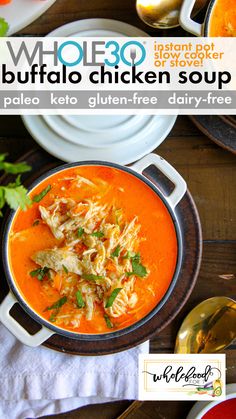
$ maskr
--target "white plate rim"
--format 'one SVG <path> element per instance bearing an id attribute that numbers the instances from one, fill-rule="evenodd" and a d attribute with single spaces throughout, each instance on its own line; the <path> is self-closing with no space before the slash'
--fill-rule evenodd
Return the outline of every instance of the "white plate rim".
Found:
<path id="1" fill-rule="evenodd" d="M 40 116 L 23 115 L 22 118 L 24 124 L 34 139 L 49 153 L 62 160 L 71 162 L 75 161 L 74 158 L 68 158 L 63 151 L 69 148 L 74 150 L 73 157 L 82 150 L 86 150 L 86 147 L 76 145 L 68 142 L 58 135 L 57 135 L 48 128 L 43 118 Z M 72 36 L 79 30 L 88 29 L 89 24 L 91 29 L 103 29 L 116 30 L 121 33 L 125 30 L 124 36 L 142 36 L 146 37 L 149 35 L 133 26 L 126 23 L 111 19 L 98 19 L 86 19 L 73 22 L 64 25 L 51 32 L 48 36 Z M 124 165 L 129 164 L 141 158 L 152 151 L 162 143 L 173 127 L 176 121 L 177 115 L 163 115 L 159 118 L 164 118 L 170 121 L 161 136 L 160 136 L 150 144 L 145 144 L 145 141 L 140 142 L 139 146 L 142 145 L 143 149 L 128 158 L 127 155 L 127 151 L 125 148 L 125 157 L 122 159 L 117 159 L 117 152 L 115 150 L 121 146 L 124 150 L 124 146 L 118 145 L 101 149 L 93 149 L 100 152 L 102 150 L 104 157 L 106 152 L 113 154 L 116 158 L 114 161 Z M 51 133 L 56 141 L 56 139 L 60 141 L 61 146 L 53 142 L 45 143 L 45 139 L 40 130 L 38 130 L 36 135 L 34 131 L 34 126 L 37 120 Z M 98 158 L 102 161 L 107 160 L 113 161 L 111 158 Z M 91 160 L 91 156 L 87 158 L 77 159 L 76 160 Z M 130 151 L 134 151 L 131 146 Z M 118 30 L 116 28 L 118 24 Z"/>
<path id="2" fill-rule="evenodd" d="M 127 115 L 123 114 L 123 116 L 125 116 L 129 117 L 127 121 L 121 124 L 122 123 L 120 123 L 110 128 L 104 129 L 99 129 L 91 128 L 89 129 L 82 125 L 80 126 L 70 120 L 71 117 L 74 116 L 81 116 L 79 115 L 69 115 L 65 114 L 67 115 L 60 115 L 63 120 L 67 122 L 67 124 L 68 124 L 78 129 L 80 129 L 85 132 L 88 132 L 96 134 L 108 134 L 109 132 L 109 130 L 111 130 L 110 134 L 111 133 L 113 129 L 117 129 L 120 125 L 122 126 L 120 128 L 123 130 L 127 128 L 127 124 L 129 127 L 130 123 L 130 119 L 134 118 L 139 119 L 135 117 L 140 117 L 140 120 L 142 115 L 137 114 L 131 115 Z M 83 115 L 86 116 L 90 116 L 88 115 Z M 112 116 L 114 115 L 109 115 Z"/>
<path id="3" fill-rule="evenodd" d="M 59 159 L 68 162 L 92 160 L 108 161 L 115 162 L 122 165 L 126 165 L 138 160 L 159 146 L 165 139 L 173 127 L 176 121 L 177 115 L 162 115 L 162 118 L 170 121 L 165 128 L 161 136 L 151 142 L 151 144 L 146 144 L 144 140 L 137 144 L 136 147 L 130 147 L 130 152 L 134 153 L 128 155 L 126 147 L 119 145 L 101 149 L 93 149 L 95 153 L 100 152 L 103 156 L 95 157 L 89 156 L 80 158 L 80 153 L 87 152 L 91 153 L 91 149 L 66 142 L 63 138 L 57 135 L 50 130 L 49 129 L 41 116 L 23 115 L 22 119 L 25 126 L 37 143 L 49 153 Z M 42 129 L 42 123 L 45 130 L 45 127 L 54 138 L 53 141 L 47 142 L 41 129 L 36 128 L 37 134 L 35 132 L 35 125 L 39 122 Z M 118 158 L 119 148 L 120 147 L 124 153 L 124 157 Z M 106 153 L 110 153 L 109 157 L 106 157 Z M 136 149 L 138 144 L 141 150 Z M 70 157 L 68 157 L 68 150 L 69 148 Z M 115 155 L 113 160 L 110 155 Z M 77 154 L 79 158 L 74 158 Z"/>
<path id="4" fill-rule="evenodd" d="M 72 22 L 68 23 L 54 30 L 46 36 L 48 37 L 63 36 L 67 37 L 70 36 L 76 36 L 83 35 L 83 32 L 87 32 L 93 30 L 104 30 L 111 31 L 111 37 L 113 33 L 118 33 L 122 36 L 133 37 L 141 36 L 146 37 L 150 36 L 147 33 L 134 26 L 127 23 L 112 19 L 100 18 L 90 18 L 88 19 L 79 20 Z M 65 138 L 58 128 L 53 130 L 60 136 L 64 137 L 64 139 L 72 142 L 78 145 L 78 143 L 71 139 Z M 105 143 L 98 148 L 106 148 L 107 146 Z M 49 126 L 47 119 L 43 117 Z M 133 143 L 133 135 L 130 142 Z M 86 146 L 85 144 L 81 144 L 82 146 Z M 93 144 L 90 148 L 94 148 Z M 66 118 L 67 124 L 68 122 Z M 101 129 L 100 133 L 102 133 Z"/>
<path id="5" fill-rule="evenodd" d="M 36 3 L 31 5 L 32 12 L 29 11 L 20 22 L 12 23 L 9 15 L 17 19 L 17 10 L 19 7 L 23 7 L 23 5 L 19 5 L 18 0 L 16 0 L 18 4 L 13 1 L 13 2 L 7 5 L 0 7 L 0 16 L 7 20 L 9 27 L 8 31 L 7 36 L 10 36 L 21 30 L 32 23 L 37 19 L 51 7 L 57 0 L 47 0 L 43 2 L 39 0 L 37 4 Z M 30 8 L 28 4 L 24 6 Z"/>
<path id="6" fill-rule="evenodd" d="M 125 146 L 134 144 L 139 141 L 140 137 L 148 135 L 149 131 L 152 129 L 155 122 L 157 123 L 160 119 L 160 115 L 143 115 L 150 118 L 144 121 L 144 125 L 140 127 L 140 129 L 137 133 L 135 132 L 131 135 L 127 134 L 127 135 L 123 140 L 119 139 L 109 145 L 104 143 L 100 143 L 97 147 L 93 144 L 95 143 L 88 144 L 84 142 L 80 143 L 73 139 L 71 135 L 70 139 L 69 136 L 65 137 L 63 129 L 58 128 L 56 121 L 53 121 L 53 117 L 56 115 L 42 115 L 42 118 L 50 128 L 53 131 L 65 141 L 71 143 L 78 145 L 77 146 L 84 147 L 92 149 L 104 149 L 121 145 Z M 75 128 L 71 127 L 70 128 L 75 130 L 74 134 L 79 136 L 79 130 Z M 101 133 L 97 133 L 97 136 L 102 134 Z M 90 133 L 93 135 L 96 133 Z M 60 117 L 59 115 L 56 117 Z"/>

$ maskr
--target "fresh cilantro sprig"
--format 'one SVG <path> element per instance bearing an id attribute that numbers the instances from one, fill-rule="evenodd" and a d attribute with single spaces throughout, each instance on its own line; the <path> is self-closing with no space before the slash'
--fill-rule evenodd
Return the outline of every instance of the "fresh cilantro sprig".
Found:
<path id="1" fill-rule="evenodd" d="M 38 280 L 41 281 L 45 278 L 44 277 L 48 275 L 49 273 L 49 268 L 47 267 L 43 267 L 45 268 L 39 268 L 30 272 L 30 276 L 33 277 L 37 277 Z"/>
<path id="2" fill-rule="evenodd" d="M 104 233 L 100 231 L 93 231 L 95 232 L 91 233 L 91 236 L 98 237 L 96 238 L 100 238 L 104 237 Z"/>
<path id="3" fill-rule="evenodd" d="M 114 289 L 107 301 L 105 308 L 113 307 L 112 306 L 117 296 L 122 289 L 123 288 L 118 288 Z"/>
<path id="4" fill-rule="evenodd" d="M 13 163 L 6 162 L 5 159 L 7 157 L 7 153 L 3 153 L 5 154 L 0 154 L 0 170 L 4 170 L 6 172 L 4 173 L 13 174 L 21 174 L 27 172 L 31 170 L 31 167 L 26 163 L 25 162 Z"/>
<path id="5" fill-rule="evenodd" d="M 104 276 L 97 275 L 91 274 L 83 274 L 82 273 L 81 278 L 89 281 L 96 282 L 98 280 L 103 280 L 104 278 Z"/>
<path id="6" fill-rule="evenodd" d="M 62 307 L 67 301 L 67 297 L 65 296 L 61 298 L 50 306 L 46 307 L 44 311 L 44 312 L 50 310 L 58 309 Z"/>
<path id="7" fill-rule="evenodd" d="M 53 310 L 49 318 L 49 321 L 54 322 L 56 321 L 57 315 L 59 314 L 60 308 L 67 302 L 67 298 L 68 297 L 64 296 L 50 306 L 46 307 L 44 310 L 44 312 L 49 310 Z"/>
<path id="8" fill-rule="evenodd" d="M 81 227 L 79 227 L 77 231 L 77 237 L 80 238 L 81 238 L 84 233 L 84 229 Z"/>
<path id="9" fill-rule="evenodd" d="M 24 162 L 20 163 L 10 163 L 5 161 L 7 154 L 0 154 L 0 171 L 2 171 L 6 174 L 18 175 L 15 180 L 15 181 L 10 183 L 5 186 L 0 186 L 0 216 L 2 216 L 2 212 L 1 210 L 5 204 L 8 204 L 10 208 L 16 210 L 19 205 L 21 209 L 26 210 L 31 203 L 31 201 L 27 194 L 27 190 L 21 183 L 20 174 L 27 172 L 32 169 L 29 165 Z"/>
<path id="10" fill-rule="evenodd" d="M 51 185 L 50 184 L 45 188 L 38 194 L 33 196 L 32 201 L 38 203 L 46 196 L 51 189 Z"/>
<path id="11" fill-rule="evenodd" d="M 5 37 L 8 31 L 9 27 L 8 23 L 4 20 L 6 19 L 0 17 L 0 37 Z"/>
<path id="12" fill-rule="evenodd" d="M 146 267 L 141 264 L 141 258 L 139 253 L 138 253 L 131 256 L 128 255 L 128 258 L 131 259 L 132 268 L 132 272 L 127 272 L 126 275 L 128 276 L 135 275 L 142 278 L 146 276 L 148 272 L 147 271 Z"/>
<path id="13" fill-rule="evenodd" d="M 80 290 L 79 289 L 76 293 L 76 297 L 77 307 L 80 308 L 84 308 L 85 306 L 85 302 L 84 302 L 82 294 Z"/>
<path id="14" fill-rule="evenodd" d="M 107 327 L 111 329 L 111 328 L 115 327 L 114 326 L 110 318 L 107 314 L 104 314 L 104 317 Z"/>
<path id="15" fill-rule="evenodd" d="M 119 257 L 120 252 L 121 248 L 119 244 L 111 254 L 111 256 L 112 258 L 117 257 Z"/>

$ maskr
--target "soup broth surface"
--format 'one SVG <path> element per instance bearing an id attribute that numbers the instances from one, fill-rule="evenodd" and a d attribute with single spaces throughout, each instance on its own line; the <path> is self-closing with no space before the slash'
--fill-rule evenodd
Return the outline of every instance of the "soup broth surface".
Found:
<path id="1" fill-rule="evenodd" d="M 82 166 L 68 169 L 52 175 L 39 184 L 30 194 L 33 203 L 26 211 L 18 210 L 13 221 L 8 242 L 8 250 L 11 270 L 20 293 L 35 312 L 58 327 L 78 333 L 97 334 L 111 332 L 127 327 L 138 321 L 150 312 L 164 296 L 174 275 L 177 258 L 177 239 L 174 224 L 166 207 L 154 191 L 143 182 L 133 175 L 118 169 L 102 166 Z"/>
<path id="2" fill-rule="evenodd" d="M 236 0 L 217 0 L 213 8 L 209 25 L 209 32 L 210 36 L 215 37 L 236 37 Z"/>

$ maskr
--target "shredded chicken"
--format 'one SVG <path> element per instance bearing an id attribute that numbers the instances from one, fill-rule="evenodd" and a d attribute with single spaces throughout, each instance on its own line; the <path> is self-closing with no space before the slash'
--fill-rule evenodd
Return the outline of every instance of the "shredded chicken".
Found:
<path id="1" fill-rule="evenodd" d="M 36 252 L 32 257 L 32 260 L 42 267 L 47 267 L 57 272 L 61 272 L 66 271 L 80 275 L 82 274 L 81 263 L 75 253 L 67 250 L 67 248 L 57 248 L 53 249 L 49 249 Z"/>
<path id="2" fill-rule="evenodd" d="M 135 289 L 136 274 L 133 270 L 133 258 L 137 257 L 136 263 L 140 263 L 140 256 L 137 252 L 141 238 L 139 234 L 141 227 L 136 216 L 129 221 L 125 220 L 122 209 L 104 204 L 98 199 L 85 199 L 78 202 L 68 198 L 54 199 L 53 204 L 47 207 L 40 206 L 39 208 L 42 220 L 47 224 L 55 238 L 58 239 L 58 246 L 51 249 L 44 249 L 37 252 L 32 256 L 32 260 L 42 268 L 49 268 L 52 272 L 48 284 L 59 291 L 61 296 L 66 296 L 73 307 L 73 313 L 69 315 L 63 312 L 63 308 L 57 313 L 53 319 L 58 325 L 69 324 L 77 328 L 83 315 L 91 322 L 97 304 L 103 306 L 104 313 L 114 319 L 126 313 L 137 304 L 138 298 Z M 78 175 L 74 180 L 78 188 L 83 184 L 95 189 L 96 184 Z M 79 291 L 83 303 L 78 314 L 77 299 Z M 140 265 L 144 272 L 143 276 L 149 275 L 147 269 Z M 113 298 L 108 308 L 107 306 L 109 298 Z M 118 294 L 112 297 L 113 292 Z"/>

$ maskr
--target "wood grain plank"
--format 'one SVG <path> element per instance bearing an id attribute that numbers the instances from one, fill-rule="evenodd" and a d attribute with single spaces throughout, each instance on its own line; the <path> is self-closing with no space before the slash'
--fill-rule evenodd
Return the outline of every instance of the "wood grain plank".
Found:
<path id="1" fill-rule="evenodd" d="M 185 179 L 196 203 L 202 224 L 203 236 L 205 240 L 232 240 L 236 238 L 236 223 L 235 219 L 236 201 L 235 185 L 236 173 L 236 157 L 231 153 L 218 147 L 204 136 L 198 137 L 187 137 L 183 138 L 179 137 L 169 138 L 163 143 L 159 147 L 156 152 L 169 161 L 182 175 Z"/>
<path id="2" fill-rule="evenodd" d="M 128 418 L 131 419 L 184 419 L 187 415 L 189 411 L 193 404 L 192 402 L 186 402 L 182 403 L 178 402 L 158 402 L 145 402 L 140 406 L 138 410 L 131 412 Z M 80 409 L 75 410 L 70 413 L 66 413 L 59 415 L 55 415 L 44 417 L 38 419 L 47 419 L 45 418 L 55 419 L 117 419 L 115 415 L 116 415 L 117 409 L 121 408 L 123 403 L 124 407 L 126 402 L 116 403 L 118 402 L 110 404 L 96 405 L 92 405 L 84 407 Z M 112 412 L 111 406 L 114 410 Z"/>
<path id="3" fill-rule="evenodd" d="M 143 403 L 142 401 L 136 400 L 132 402 L 127 409 L 120 414 L 116 419 L 126 419 L 130 418 L 134 416 L 134 414 L 136 415 L 140 408 Z"/>
<path id="4" fill-rule="evenodd" d="M 154 401 L 152 402 L 146 402 L 142 405 L 138 411 L 129 417 L 129 419 L 184 419 L 187 415 L 193 404 L 192 402 L 175 402 L 177 401 L 167 402 Z"/>
<path id="5" fill-rule="evenodd" d="M 63 419 L 114 419 L 129 407 L 132 402 L 128 401 L 117 401 L 119 402 L 106 403 L 87 406 L 74 410 L 70 412 L 57 415 L 44 416 L 37 419 L 43 419 L 47 418 L 54 419 L 58 418 Z"/>

